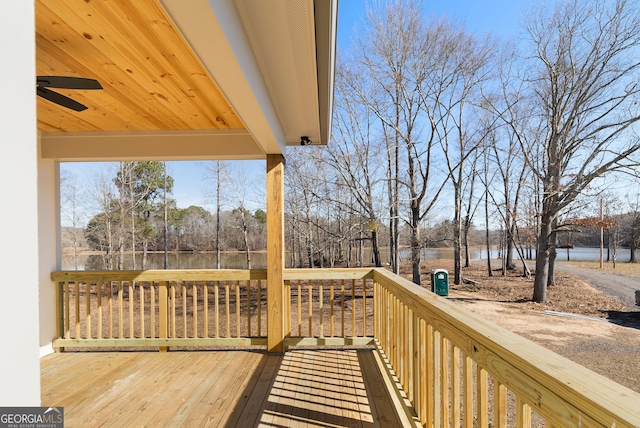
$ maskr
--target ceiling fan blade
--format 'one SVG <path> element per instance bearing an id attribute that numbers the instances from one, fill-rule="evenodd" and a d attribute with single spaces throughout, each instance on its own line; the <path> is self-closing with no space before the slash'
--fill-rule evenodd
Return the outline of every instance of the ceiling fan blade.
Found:
<path id="1" fill-rule="evenodd" d="M 85 90 L 104 89 L 97 80 L 93 79 L 64 76 L 37 76 L 37 85 L 41 87 L 47 87 L 67 89 L 81 89 Z"/>
<path id="2" fill-rule="evenodd" d="M 48 100 L 65 107 L 77 111 L 82 111 L 87 109 L 88 107 L 70 98 L 63 95 L 40 86 L 36 87 L 37 95 Z"/>

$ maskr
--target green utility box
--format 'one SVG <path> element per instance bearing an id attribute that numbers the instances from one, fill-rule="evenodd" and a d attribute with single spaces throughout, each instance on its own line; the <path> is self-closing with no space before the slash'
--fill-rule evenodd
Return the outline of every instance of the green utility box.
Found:
<path id="1" fill-rule="evenodd" d="M 448 271 L 443 269 L 433 269 L 431 275 L 431 291 L 441 296 L 448 296 Z"/>

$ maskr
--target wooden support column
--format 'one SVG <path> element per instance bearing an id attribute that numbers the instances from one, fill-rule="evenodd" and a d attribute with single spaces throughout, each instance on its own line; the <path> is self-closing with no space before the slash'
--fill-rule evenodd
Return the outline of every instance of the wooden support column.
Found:
<path id="1" fill-rule="evenodd" d="M 284 353 L 284 338 L 285 316 L 283 271 L 284 267 L 284 157 L 279 154 L 267 154 L 266 194 L 267 208 L 267 332 L 268 339 L 267 344 L 268 352 L 275 353 Z"/>

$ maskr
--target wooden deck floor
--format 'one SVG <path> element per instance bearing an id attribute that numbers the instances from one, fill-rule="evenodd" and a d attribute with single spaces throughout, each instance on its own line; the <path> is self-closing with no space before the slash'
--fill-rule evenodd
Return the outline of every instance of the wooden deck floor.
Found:
<path id="1" fill-rule="evenodd" d="M 170 352 L 104 352 L 52 354 L 41 359 L 42 406 L 64 406 L 66 427 L 104 426 L 123 427 L 147 426 L 152 427 L 255 427 L 400 427 L 404 424 L 399 420 L 371 350 L 296 350 L 277 356 L 258 351 L 237 351 Z"/>

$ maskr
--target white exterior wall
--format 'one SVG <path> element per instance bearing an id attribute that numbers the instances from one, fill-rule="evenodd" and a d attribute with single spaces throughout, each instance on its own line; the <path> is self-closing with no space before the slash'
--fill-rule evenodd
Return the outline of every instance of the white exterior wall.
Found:
<path id="1" fill-rule="evenodd" d="M 51 341 L 55 336 L 55 287 L 50 278 L 51 272 L 61 269 L 60 233 L 59 176 L 59 162 L 39 158 L 38 163 L 38 247 L 39 251 L 38 260 L 40 329 L 39 333 L 40 357 L 53 352 Z M 43 403 L 47 405 L 52 403 Z"/>
<path id="2" fill-rule="evenodd" d="M 2 96 L 0 108 L 0 270 L 2 277 L 0 284 L 0 324 L 2 328 L 0 360 L 0 406 L 40 406 L 38 264 L 38 215 L 36 103 L 35 84 L 35 48 L 34 3 L 29 1 L 3 2 L 3 10 L 0 16 L 0 40 L 4 40 L 2 54 L 4 59 L 0 63 L 0 92 Z"/>

